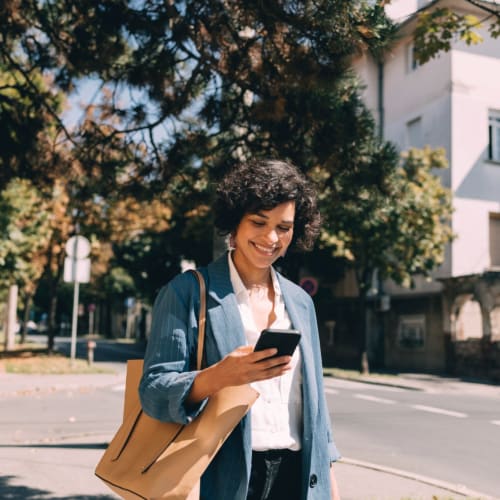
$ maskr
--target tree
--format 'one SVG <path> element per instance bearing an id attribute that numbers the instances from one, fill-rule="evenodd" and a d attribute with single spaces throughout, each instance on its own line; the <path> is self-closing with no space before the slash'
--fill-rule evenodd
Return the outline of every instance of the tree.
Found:
<path id="1" fill-rule="evenodd" d="M 468 45 L 480 44 L 483 40 L 479 30 L 488 22 L 488 32 L 492 38 L 498 38 L 500 34 L 500 6 L 492 2 L 487 2 L 476 0 L 465 0 L 471 5 L 481 10 L 484 14 L 483 18 L 470 14 L 463 14 L 449 7 L 439 7 L 418 13 L 418 19 L 414 37 L 415 56 L 417 61 L 422 64 L 435 57 L 442 51 L 448 52 L 455 41 L 462 40 Z"/>
<path id="2" fill-rule="evenodd" d="M 371 155 L 367 155 L 366 172 L 360 175 L 369 175 L 367 171 L 382 172 L 383 168 L 373 168 L 372 160 L 381 161 L 385 166 L 385 173 L 370 187 L 365 184 L 354 190 L 338 186 L 345 181 L 350 187 L 358 184 L 351 179 L 332 179 L 322 171 L 315 173 L 323 188 L 321 198 L 327 225 L 322 235 L 320 246 L 331 251 L 331 256 L 344 261 L 347 267 L 355 270 L 361 307 L 365 308 L 375 272 L 380 280 L 391 279 L 399 284 L 410 287 L 416 274 L 427 276 L 444 261 L 445 246 L 452 240 L 451 220 L 452 208 L 450 190 L 443 187 L 435 171 L 448 167 L 444 150 L 426 148 L 422 150 L 412 149 L 402 155 L 402 161 L 398 166 L 390 159 L 396 155 L 395 150 L 388 146 L 374 144 L 375 150 Z M 368 370 L 366 351 L 366 337 L 361 335 L 364 371 Z M 364 324 L 359 329 L 364 332 Z"/>
<path id="3" fill-rule="evenodd" d="M 181 2 L 142 1 L 138 2 L 77 0 L 70 5 L 61 0 L 38 3 L 28 2 L 5 2 L 0 18 L 5 28 L 0 40 L 0 58 L 10 71 L 17 71 L 23 76 L 25 85 L 31 87 L 30 66 L 53 75 L 54 85 L 65 91 L 71 91 L 81 78 L 94 77 L 109 88 L 109 99 L 102 104 L 101 123 L 104 118 L 111 127 L 93 135 L 95 141 L 105 144 L 118 134 L 129 145 L 142 145 L 148 153 L 138 167 L 153 174 L 148 179 L 164 184 L 182 169 L 200 163 L 222 169 L 237 157 L 255 155 L 289 157 L 305 168 L 327 159 L 342 145 L 331 135 L 329 110 L 332 101 L 342 102 L 352 91 L 344 77 L 351 55 L 362 48 L 383 46 L 393 29 L 381 8 L 362 1 L 332 0 L 311 1 L 231 2 L 201 0 Z M 71 142 L 89 133 L 89 129 L 69 131 L 59 121 L 59 129 Z M 58 116 L 46 99 L 43 106 Z M 119 117 L 120 125 L 111 123 L 113 117 Z"/>
<path id="4" fill-rule="evenodd" d="M 7 289 L 12 285 L 18 285 L 20 290 L 24 305 L 23 340 L 26 333 L 26 324 L 29 318 L 29 311 L 32 298 L 46 263 L 45 249 L 51 236 L 50 223 L 47 207 L 47 201 L 30 181 L 21 179 L 12 179 L 0 194 L 0 232 L 2 236 L 0 240 L 0 288 Z"/>
<path id="5" fill-rule="evenodd" d="M 200 265 L 208 264 L 212 256 L 211 244 L 213 233 L 207 183 L 199 180 L 200 172 L 195 172 L 196 176 L 184 174 L 171 180 L 168 192 L 149 200 L 138 203 L 136 199 L 122 200 L 111 207 L 110 216 L 111 229 L 109 233 L 113 244 L 114 258 L 113 263 L 127 270 L 134 279 L 137 294 L 151 303 L 160 287 L 174 277 L 180 270 L 181 259 L 193 260 Z"/>
<path id="6" fill-rule="evenodd" d="M 329 213 L 328 233 L 335 241 L 324 240 L 325 245 L 355 249 L 354 235 L 370 233 L 365 217 L 370 207 L 377 211 L 388 200 L 398 159 L 389 144 L 377 142 L 372 118 L 360 98 L 359 85 L 348 70 L 352 56 L 365 49 L 380 54 L 395 35 L 395 26 L 386 18 L 382 2 L 342 0 L 297 1 L 281 0 L 239 2 L 216 0 L 162 1 L 84 0 L 47 0 L 39 3 L 24 0 L 5 2 L 0 10 L 0 62 L 8 72 L 19 74 L 23 88 L 33 89 L 31 68 L 51 75 L 54 88 L 70 93 L 84 78 L 95 81 L 97 98 L 84 103 L 84 119 L 70 128 L 63 123 L 58 112 L 42 94 L 40 104 L 56 123 L 58 166 L 66 165 L 66 173 L 58 167 L 57 179 L 64 179 L 71 223 L 113 244 L 111 263 L 127 270 L 142 293 L 149 294 L 142 272 L 151 280 L 155 273 L 148 263 L 160 261 L 164 278 L 177 269 L 180 256 L 206 261 L 211 254 L 210 207 L 211 185 L 234 161 L 257 156 L 288 158 L 320 182 L 325 191 L 324 204 Z M 165 221 L 162 231 L 147 224 L 148 200 L 159 200 Z M 122 201 L 127 221 L 127 234 L 118 236 L 105 221 L 113 214 L 118 217 Z M 360 270 L 372 265 L 361 252 L 356 252 Z M 31 172 L 39 180 L 37 164 L 30 164 Z M 373 246 L 372 251 L 385 252 L 385 248 Z M 296 276 L 298 264 L 288 272 Z M 138 231 L 132 229 L 134 222 L 140 222 Z M 393 257 L 404 258 L 402 250 Z M 189 234 L 196 244 L 185 240 Z"/>
<path id="7" fill-rule="evenodd" d="M 38 184 L 39 179 L 44 182 L 52 177 L 53 169 L 53 164 L 51 160 L 55 137 L 54 120 L 51 114 L 47 112 L 42 103 L 50 107 L 53 113 L 58 113 L 62 109 L 63 95 L 51 89 L 50 77 L 44 75 L 36 68 L 32 68 L 30 72 L 30 84 L 26 86 L 24 73 L 16 68 L 9 67 L 0 60 L 0 133 L 2 137 L 2 147 L 0 151 L 0 190 L 13 178 L 27 178 Z M 38 175 L 31 175 L 36 171 Z"/>
<path id="8" fill-rule="evenodd" d="M 321 239 L 322 244 L 332 248 L 334 257 L 341 257 L 354 264 L 360 290 L 365 294 L 369 287 L 373 270 L 378 269 L 381 278 L 389 278 L 404 286 L 411 286 L 413 275 L 420 274 L 426 276 L 443 262 L 445 245 L 451 240 L 451 192 L 443 187 L 435 170 L 448 167 L 444 149 L 433 150 L 427 147 L 423 150 L 411 149 L 403 154 L 401 164 L 389 170 L 379 185 L 373 185 L 371 189 L 364 187 L 350 193 L 347 198 L 343 189 L 341 198 L 332 191 L 329 179 L 324 179 L 321 198 L 328 223 Z M 381 154 L 396 155 L 394 151 L 387 149 Z"/>
<path id="9" fill-rule="evenodd" d="M 82 78 L 92 78 L 99 83 L 98 99 L 85 103 L 85 119 L 72 129 L 65 127 L 57 110 L 41 95 L 41 106 L 56 120 L 58 143 L 65 138 L 69 145 L 63 150 L 77 161 L 65 161 L 77 175 L 72 174 L 71 200 L 74 205 L 84 190 L 83 198 L 115 196 L 117 188 L 143 198 L 166 189 L 178 175 L 190 177 L 193 185 L 213 180 L 237 159 L 253 156 L 289 157 L 306 171 L 321 164 L 337 176 L 356 166 L 349 155 L 366 136 L 356 86 L 347 71 L 352 55 L 362 49 L 382 50 L 395 30 L 381 7 L 364 1 L 330 0 L 319 1 L 228 2 L 201 0 L 182 2 L 138 2 L 77 0 L 70 5 L 61 0 L 52 0 L 39 4 L 28 2 L 6 2 L 0 10 L 0 20 L 5 28 L 0 36 L 0 60 L 9 72 L 18 72 L 23 88 L 33 89 L 31 67 L 52 75 L 53 87 L 69 93 Z M 129 153 L 122 166 L 128 180 L 126 187 L 117 181 L 116 159 L 124 150 Z M 207 203 L 206 196 L 199 206 L 182 213 L 202 213 Z M 31 173 L 36 174 L 37 165 L 33 163 Z M 190 228 L 203 226 L 189 223 Z"/>

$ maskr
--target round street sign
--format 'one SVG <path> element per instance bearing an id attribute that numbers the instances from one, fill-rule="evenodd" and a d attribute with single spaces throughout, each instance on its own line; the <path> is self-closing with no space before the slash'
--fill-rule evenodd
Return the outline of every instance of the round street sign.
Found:
<path id="1" fill-rule="evenodd" d="M 66 243 L 65 248 L 67 255 L 73 258 L 79 259 L 83 259 L 89 256 L 90 250 L 90 243 L 88 239 L 80 235 L 77 235 L 70 238 Z"/>
<path id="2" fill-rule="evenodd" d="M 299 283 L 302 288 L 311 296 L 313 296 L 317 293 L 318 289 L 318 282 L 315 278 L 311 277 L 305 277 L 301 279 Z"/>

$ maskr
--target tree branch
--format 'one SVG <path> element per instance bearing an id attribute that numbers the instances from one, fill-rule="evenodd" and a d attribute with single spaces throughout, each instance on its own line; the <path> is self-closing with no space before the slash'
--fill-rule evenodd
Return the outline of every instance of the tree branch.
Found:
<path id="1" fill-rule="evenodd" d="M 29 75 L 14 59 L 9 52 L 4 49 L 3 45 L 0 44 L 0 50 L 2 54 L 11 65 L 14 68 L 24 77 L 25 81 L 32 90 L 34 91 L 35 95 L 41 96 L 37 87 L 32 81 Z M 44 97 L 41 97 L 41 104 L 47 111 L 55 120 L 58 124 L 60 128 L 64 133 L 68 140 L 73 144 L 76 144 L 72 136 L 66 127 L 57 113 L 48 103 Z"/>
<path id="2" fill-rule="evenodd" d="M 479 2 L 475 0 L 465 0 L 469 3 L 495 16 L 500 18 L 500 9 L 496 10 L 489 7 L 485 5 L 481 2 Z"/>

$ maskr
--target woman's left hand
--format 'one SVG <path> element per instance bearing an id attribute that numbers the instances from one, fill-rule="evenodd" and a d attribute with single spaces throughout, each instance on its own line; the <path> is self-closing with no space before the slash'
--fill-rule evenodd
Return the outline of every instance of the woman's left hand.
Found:
<path id="1" fill-rule="evenodd" d="M 291 369 L 291 356 L 272 357 L 277 353 L 276 347 L 255 352 L 253 346 L 241 346 L 227 355 L 220 361 L 200 371 L 195 378 L 187 400 L 192 403 L 199 402 L 225 387 L 241 385 L 272 378 L 282 375 Z"/>
<path id="2" fill-rule="evenodd" d="M 230 353 L 217 363 L 210 368 L 217 374 L 217 379 L 220 384 L 219 390 L 226 386 L 237 385 L 241 385 L 257 381 L 264 380 L 280 376 L 291 369 L 291 357 L 287 356 L 273 357 L 277 352 L 276 348 L 271 348 L 256 352 L 252 346 L 241 346 Z"/>

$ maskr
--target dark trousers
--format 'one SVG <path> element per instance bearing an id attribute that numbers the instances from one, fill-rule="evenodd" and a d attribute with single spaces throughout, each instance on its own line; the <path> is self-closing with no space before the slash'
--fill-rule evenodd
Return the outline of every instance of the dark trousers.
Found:
<path id="1" fill-rule="evenodd" d="M 256 452 L 252 452 L 252 465 L 247 500 L 301 500 L 302 477 L 301 470 L 302 470 L 301 455 L 301 451 L 281 450 L 268 450 L 270 451 Z"/>

